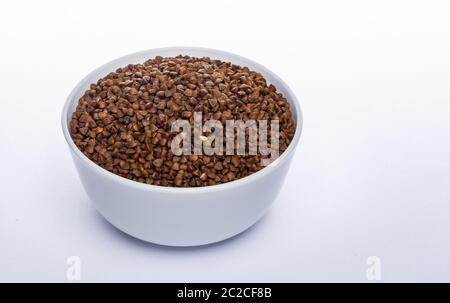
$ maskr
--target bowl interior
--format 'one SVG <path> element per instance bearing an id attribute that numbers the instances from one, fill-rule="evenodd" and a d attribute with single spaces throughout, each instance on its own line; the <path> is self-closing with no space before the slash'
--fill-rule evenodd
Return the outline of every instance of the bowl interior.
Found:
<path id="1" fill-rule="evenodd" d="M 62 123 L 64 135 L 73 152 L 84 160 L 96 166 L 108 174 L 121 179 L 126 182 L 132 182 L 140 186 L 164 188 L 159 186 L 151 186 L 123 178 L 105 170 L 87 158 L 75 145 L 71 138 L 68 127 L 70 123 L 72 113 L 75 111 L 78 101 L 89 87 L 91 83 L 96 83 L 101 78 L 121 67 L 131 64 L 135 64 L 142 63 L 153 57 L 158 56 L 169 57 L 167 56 L 188 55 L 194 57 L 208 57 L 225 61 L 244 66 L 263 75 L 269 84 L 275 85 L 278 91 L 281 92 L 291 105 L 291 109 L 296 126 L 295 135 L 287 150 L 277 159 L 268 166 L 249 176 L 227 183 L 203 187 L 201 188 L 221 187 L 259 176 L 275 166 L 286 157 L 287 153 L 293 152 L 301 134 L 303 121 L 302 114 L 299 104 L 294 94 L 283 80 L 263 66 L 249 59 L 230 53 L 213 49 L 190 47 L 173 47 L 169 48 L 163 48 L 144 51 L 127 55 L 112 61 L 98 68 L 93 71 L 77 84 L 69 96 L 64 107 L 62 115 Z M 196 188 L 169 188 L 172 190 L 200 189 Z"/>

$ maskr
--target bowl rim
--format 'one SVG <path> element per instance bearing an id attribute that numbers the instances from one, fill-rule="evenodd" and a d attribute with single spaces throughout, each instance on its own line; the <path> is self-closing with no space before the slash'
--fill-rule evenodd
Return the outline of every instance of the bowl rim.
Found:
<path id="1" fill-rule="evenodd" d="M 257 180 L 271 173 L 284 162 L 286 162 L 289 157 L 295 150 L 300 138 L 303 126 L 303 114 L 299 103 L 295 95 L 288 85 L 278 76 L 268 68 L 248 58 L 229 52 L 210 48 L 183 46 L 176 46 L 172 47 L 155 48 L 132 53 L 120 57 L 110 61 L 96 68 L 78 82 L 66 99 L 61 114 L 61 125 L 65 139 L 73 155 L 80 159 L 82 163 L 92 169 L 98 174 L 113 181 L 126 186 L 145 191 L 149 191 L 165 193 L 184 194 L 207 192 L 232 189 Z M 237 58 L 243 62 L 247 62 L 257 68 L 256 71 L 271 77 L 281 84 L 290 96 L 285 96 L 292 108 L 294 108 L 296 117 L 296 127 L 294 137 L 285 151 L 275 160 L 271 164 L 248 176 L 225 183 L 207 186 L 197 187 L 172 187 L 146 184 L 117 175 L 105 169 L 88 158 L 81 151 L 74 143 L 70 134 L 68 122 L 70 105 L 74 102 L 75 95 L 85 86 L 85 82 L 95 74 L 108 66 L 112 65 L 130 57 L 141 56 L 148 54 L 151 56 L 158 52 L 171 52 L 178 51 L 183 55 L 189 55 L 189 51 L 211 53 L 211 55 L 204 55 L 216 59 L 222 60 L 220 56 Z"/>

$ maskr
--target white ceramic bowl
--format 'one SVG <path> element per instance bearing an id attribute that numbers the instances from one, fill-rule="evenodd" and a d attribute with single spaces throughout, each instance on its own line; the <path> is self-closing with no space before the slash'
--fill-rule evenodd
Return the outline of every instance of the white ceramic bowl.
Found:
<path id="1" fill-rule="evenodd" d="M 62 128 L 82 183 L 95 208 L 112 224 L 121 230 L 137 238 L 154 243 L 173 246 L 193 246 L 207 244 L 227 239 L 247 229 L 260 219 L 274 200 L 281 188 L 299 140 L 302 129 L 302 113 L 298 102 L 294 94 L 282 80 L 266 68 L 246 58 L 226 52 L 211 49 L 187 47 L 174 47 L 149 50 L 125 56 L 99 67 L 82 80 L 69 95 L 62 112 Z M 268 82 L 274 84 L 290 103 L 296 123 L 295 135 L 287 150 L 269 166 L 247 177 L 228 183 L 205 187 L 187 188 L 164 187 L 144 184 L 124 178 L 107 171 L 90 160 L 77 148 L 71 138 L 68 126 L 78 101 L 90 84 L 120 67 L 130 64 L 141 63 L 155 56 L 175 56 L 180 54 L 200 57 L 207 56 L 245 66 L 264 75 Z"/>

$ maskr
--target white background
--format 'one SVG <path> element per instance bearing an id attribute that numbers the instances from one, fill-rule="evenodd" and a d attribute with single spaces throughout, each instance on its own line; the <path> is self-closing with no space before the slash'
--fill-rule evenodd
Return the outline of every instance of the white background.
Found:
<path id="1" fill-rule="evenodd" d="M 0 281 L 66 281 L 67 256 L 80 256 L 82 263 L 82 281 L 215 282 L 281 282 L 366 281 L 367 257 L 378 256 L 381 260 L 381 281 L 450 281 L 450 5 L 448 1 L 182 1 L 16 1 L 2 1 L 0 8 Z M 228 241 L 204 247 L 183 249 L 157 246 L 136 240 L 114 229 L 95 212 L 81 186 L 60 128 L 60 113 L 66 97 L 78 81 L 93 69 L 117 57 L 141 50 L 166 46 L 202 46 L 230 51 L 262 63 L 283 78 L 299 97 L 304 113 L 304 132 L 285 185 L 277 201 L 266 217 L 250 230 Z"/>

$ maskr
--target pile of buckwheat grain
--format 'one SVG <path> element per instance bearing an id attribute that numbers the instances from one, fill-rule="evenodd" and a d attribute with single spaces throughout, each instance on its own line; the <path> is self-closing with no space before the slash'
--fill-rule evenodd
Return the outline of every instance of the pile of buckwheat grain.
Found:
<path id="1" fill-rule="evenodd" d="M 250 119 L 259 120 L 279 119 L 279 150 L 281 154 L 291 142 L 295 132 L 295 126 L 288 102 L 276 89 L 273 85 L 268 85 L 262 75 L 240 66 L 206 57 L 197 58 L 182 55 L 175 57 L 156 57 L 141 64 L 131 65 L 121 68 L 92 84 L 79 101 L 70 123 L 70 132 L 76 146 L 91 160 L 112 173 L 143 183 L 164 186 L 193 187 L 213 185 L 227 182 L 242 178 L 265 168 L 260 165 L 261 155 L 187 155 L 175 156 L 171 151 L 171 140 L 178 134 L 171 132 L 171 123 L 178 119 L 188 119 L 193 126 L 193 112 L 202 112 L 204 121 L 214 119 L 224 122 L 231 119 L 246 121 Z"/>

